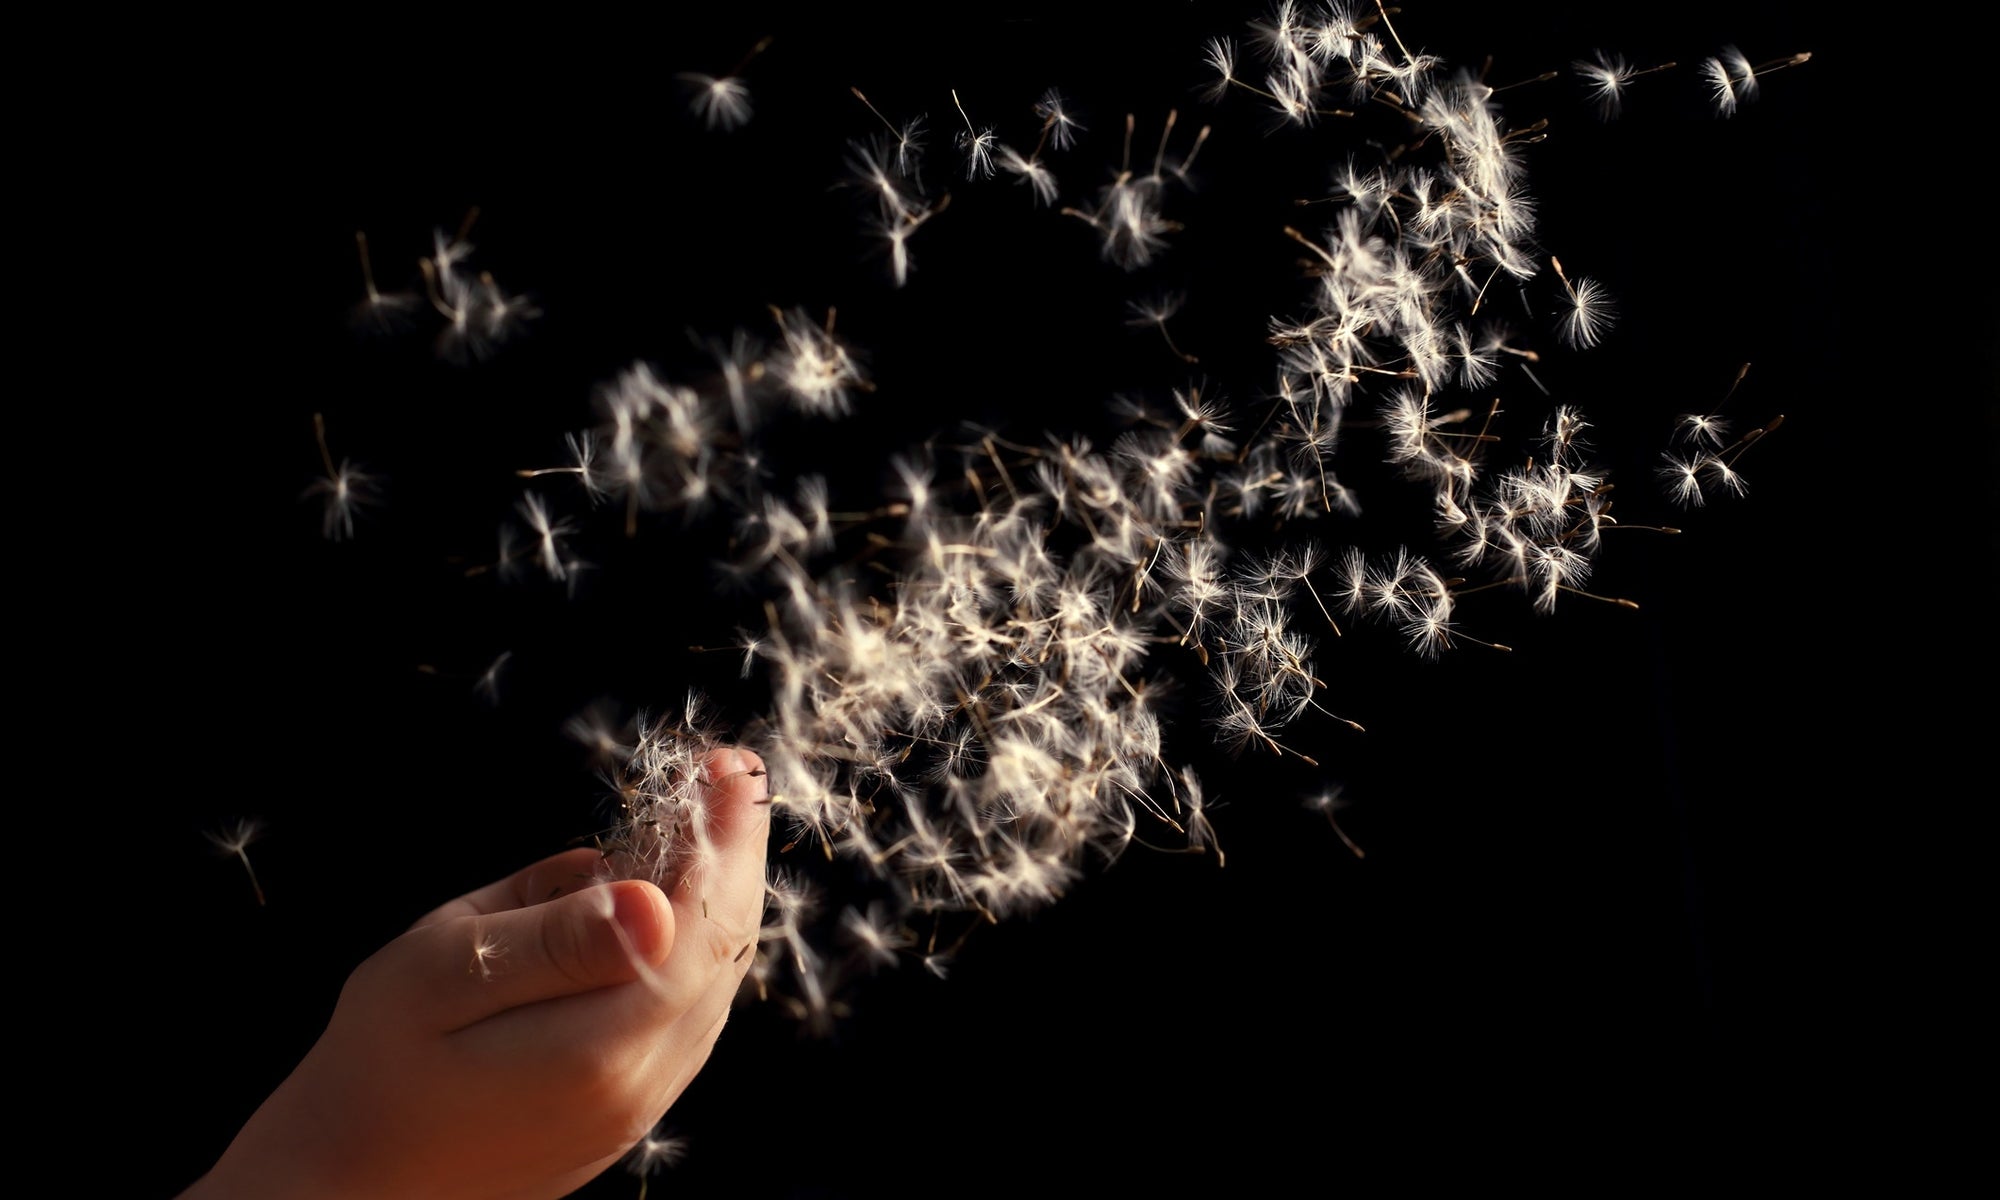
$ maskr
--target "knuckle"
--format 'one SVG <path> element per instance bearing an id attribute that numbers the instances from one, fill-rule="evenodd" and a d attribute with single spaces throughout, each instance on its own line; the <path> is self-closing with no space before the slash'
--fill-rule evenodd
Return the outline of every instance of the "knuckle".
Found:
<path id="1" fill-rule="evenodd" d="M 577 1062 L 568 1089 L 570 1111 L 589 1127 L 609 1140 L 606 1149 L 614 1152 L 630 1145 L 649 1132 L 658 1119 L 656 1088 L 646 1071 L 639 1069 L 624 1055 L 614 1052 L 600 1052 Z"/>
<path id="2" fill-rule="evenodd" d="M 568 984 L 585 988 L 593 982 L 590 967 L 588 925 L 589 905 L 575 905 L 538 922 L 541 955 L 550 968 Z"/>
<path id="3" fill-rule="evenodd" d="M 593 1122 L 600 1121 L 608 1114 L 619 1111 L 624 1082 L 622 1065 L 600 1045 L 586 1042 L 579 1045 L 574 1053 L 565 1056 L 556 1069 L 557 1085 L 566 1098 L 570 1111 L 590 1115 Z"/>
<path id="4" fill-rule="evenodd" d="M 337 1001 L 338 1007 L 349 1009 L 372 1007 L 381 996 L 398 982 L 398 974 L 388 961 L 397 948 L 397 941 L 388 944 L 355 966 L 342 984 Z"/>

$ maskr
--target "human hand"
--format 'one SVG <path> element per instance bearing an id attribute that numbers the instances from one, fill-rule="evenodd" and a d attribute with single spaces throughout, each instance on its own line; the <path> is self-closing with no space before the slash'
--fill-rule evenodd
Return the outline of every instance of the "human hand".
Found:
<path id="1" fill-rule="evenodd" d="M 706 759 L 715 860 L 660 888 L 641 880 L 603 881 L 597 850 L 569 850 L 443 905 L 361 964 L 347 980 L 328 1028 L 299 1066 L 248 1121 L 220 1162 L 181 1199 L 363 1197 L 373 1200 L 542 1200 L 567 1195 L 615 1162 L 648 1133 L 707 1061 L 753 956 L 763 909 L 768 810 L 761 759 L 749 751 L 722 749 Z"/>

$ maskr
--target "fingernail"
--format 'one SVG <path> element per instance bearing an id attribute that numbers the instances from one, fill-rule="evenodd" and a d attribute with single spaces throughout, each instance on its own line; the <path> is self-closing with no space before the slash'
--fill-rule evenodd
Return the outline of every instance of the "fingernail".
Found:
<path id="1" fill-rule="evenodd" d="M 720 783 L 742 768 L 742 757 L 734 747 L 722 747 L 711 752 L 704 765 L 704 776 L 710 784 Z"/>

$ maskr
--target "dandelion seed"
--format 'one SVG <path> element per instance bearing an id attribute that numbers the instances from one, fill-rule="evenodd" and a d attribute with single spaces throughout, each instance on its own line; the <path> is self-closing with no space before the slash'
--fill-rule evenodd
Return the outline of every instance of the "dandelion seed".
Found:
<path id="1" fill-rule="evenodd" d="M 1720 448 L 1729 431 L 1729 423 L 1711 414 L 1683 414 L 1677 423 L 1675 433 L 1677 439 L 1693 444 Z"/>
<path id="2" fill-rule="evenodd" d="M 1608 121 L 1616 117 L 1621 107 L 1624 91 L 1636 74 L 1624 57 L 1598 50 L 1588 62 L 1581 60 L 1572 63 L 1572 69 L 1585 80 L 1588 95 L 1596 105 L 1600 118 Z"/>
<path id="3" fill-rule="evenodd" d="M 1699 470 L 1713 485 L 1739 497 L 1747 492 L 1747 483 L 1741 474 L 1737 472 L 1723 456 L 1710 455 L 1702 458 L 1699 464 Z"/>
<path id="4" fill-rule="evenodd" d="M 486 341 L 496 345 L 507 341 L 516 335 L 530 322 L 541 316 L 541 311 L 527 295 L 508 295 L 499 288 L 490 273 L 481 273 L 480 278 L 480 304 L 476 312 L 477 318 L 484 321 L 483 335 Z"/>
<path id="5" fill-rule="evenodd" d="M 260 837 L 263 831 L 263 823 L 253 818 L 239 818 L 221 830 L 208 832 L 204 835 L 219 851 L 238 859 L 246 872 L 259 906 L 266 906 L 265 894 L 256 876 L 247 853 L 248 847 Z"/>
<path id="6" fill-rule="evenodd" d="M 636 1200 L 646 1200 L 651 1175 L 675 1166 L 684 1160 L 689 1148 L 688 1138 L 667 1133 L 665 1126 L 659 1126 L 640 1140 L 625 1157 L 623 1164 L 627 1171 L 641 1179 L 640 1190 Z"/>
<path id="7" fill-rule="evenodd" d="M 482 673 L 475 685 L 475 691 L 488 705 L 497 705 L 499 701 L 499 683 L 501 672 L 513 655 L 513 651 L 504 651 L 496 657 Z"/>
<path id="8" fill-rule="evenodd" d="M 375 504 L 378 500 L 377 481 L 371 474 L 344 458 L 335 466 L 328 448 L 323 414 L 315 413 L 313 418 L 316 441 L 325 475 L 309 484 L 300 498 L 319 500 L 322 510 L 322 534 L 328 540 L 337 542 L 354 537 L 356 516 L 362 510 Z"/>
<path id="9" fill-rule="evenodd" d="M 894 128 L 897 166 L 898 171 L 921 186 L 916 170 L 925 146 L 925 119 L 921 114 L 908 120 L 902 126 Z"/>
<path id="10" fill-rule="evenodd" d="M 469 210 L 455 235 L 448 237 L 441 227 L 433 230 L 433 254 L 429 260 L 437 273 L 450 274 L 458 264 L 470 256 L 474 248 L 466 239 L 479 214 L 477 207 Z"/>
<path id="11" fill-rule="evenodd" d="M 871 968 L 897 965 L 899 951 L 914 944 L 914 935 L 889 918 L 883 905 L 876 902 L 869 905 L 866 912 L 850 907 L 843 910 L 841 924 L 842 934 Z"/>
<path id="12" fill-rule="evenodd" d="M 680 77 L 694 88 L 690 102 L 693 113 L 702 119 L 710 130 L 733 130 L 748 122 L 752 114 L 750 90 L 739 80 L 726 77 L 713 77 L 695 73 L 683 73 Z"/>
<path id="13" fill-rule="evenodd" d="M 1729 63 L 1718 57 L 1710 57 L 1702 60 L 1698 68 L 1711 90 L 1711 102 L 1719 116 L 1726 117 L 1732 116 L 1743 98 L 1738 91 L 1739 82 Z"/>
<path id="14" fill-rule="evenodd" d="M 1663 463 L 1657 471 L 1667 487 L 1669 496 L 1682 507 L 1699 507 L 1705 502 L 1701 486 L 1701 474 L 1705 459 L 1701 456 L 1683 458 L 1670 453 L 1662 455 Z"/>
<path id="15" fill-rule="evenodd" d="M 305 493 L 307 498 L 318 498 L 323 502 L 322 533 L 325 538 L 335 542 L 353 538 L 355 530 L 355 515 L 359 509 L 372 501 L 373 478 L 344 458 L 339 465 L 324 478 L 313 482 Z"/>
<path id="16" fill-rule="evenodd" d="M 1565 289 L 1568 302 L 1559 321 L 1559 333 L 1565 345 L 1572 349 L 1586 349 L 1596 346 L 1615 321 L 1615 307 L 1608 290 L 1591 278 L 1580 278 L 1573 282 L 1564 274 L 1559 260 L 1550 259 Z"/>
<path id="17" fill-rule="evenodd" d="M 1181 773 L 1183 814 L 1181 822 L 1186 831 L 1189 850 L 1199 852 L 1212 849 L 1216 855 L 1218 868 L 1226 865 L 1226 857 L 1218 842 L 1216 832 L 1207 814 L 1217 806 L 1204 802 L 1201 782 L 1191 769 L 1184 769 Z"/>
<path id="18" fill-rule="evenodd" d="M 783 349 L 774 359 L 767 373 L 790 395 L 802 411 L 837 416 L 849 410 L 852 392 L 870 387 L 850 351 L 833 336 L 833 312 L 823 325 L 814 322 L 799 310 L 784 312 L 772 309 L 783 338 Z"/>
<path id="19" fill-rule="evenodd" d="M 1178 293 L 1162 295 L 1150 300 L 1129 302 L 1128 309 L 1130 316 L 1127 324 L 1151 326 L 1158 329 L 1169 350 L 1177 358 L 1190 364 L 1199 363 L 1198 358 L 1183 351 L 1175 343 L 1167 329 L 1167 322 L 1178 313 L 1184 302 L 1184 296 Z"/>
<path id="20" fill-rule="evenodd" d="M 1010 147 L 1000 146 L 998 150 L 998 163 L 1001 168 L 1016 176 L 1018 182 L 1030 185 L 1039 205 L 1049 205 L 1055 202 L 1057 191 L 1057 184 L 1052 171 L 1045 165 L 1034 159 L 1024 157 Z"/>
<path id="21" fill-rule="evenodd" d="M 1674 440 L 1693 445 L 1720 449 L 1730 430 L 1730 424 L 1719 416 L 1721 410 L 1726 407 L 1749 373 L 1752 364 L 1746 362 L 1741 365 L 1722 398 L 1708 414 L 1682 414 L 1675 428 Z M 1750 436 L 1761 436 L 1760 432 Z"/>
<path id="22" fill-rule="evenodd" d="M 572 739 L 587 749 L 604 765 L 632 756 L 637 750 L 621 738 L 605 704 L 596 701 L 564 724 L 564 732 Z"/>
<path id="23" fill-rule="evenodd" d="M 905 183 L 899 169 L 890 167 L 888 147 L 878 138 L 868 143 L 850 143 L 849 168 L 855 178 L 877 201 L 881 220 L 893 226 L 901 223 L 916 202 L 915 195 L 905 193 Z"/>
<path id="24" fill-rule="evenodd" d="M 1043 119 L 1043 135 L 1050 147 L 1058 151 L 1063 151 L 1072 147 L 1078 134 L 1085 132 L 1084 127 L 1067 113 L 1065 100 L 1057 89 L 1050 87 L 1033 107 L 1034 114 Z"/>
<path id="25" fill-rule="evenodd" d="M 504 936 L 488 931 L 481 931 L 475 940 L 470 971 L 479 975 L 482 980 L 490 982 L 494 977 L 498 961 L 507 954 L 508 948 Z"/>
<path id="26" fill-rule="evenodd" d="M 1734 46 L 1725 46 L 1719 57 L 1722 67 L 1732 86 L 1733 99 L 1736 104 L 1746 103 L 1756 99 L 1758 92 L 1757 72 L 1743 53 Z"/>
<path id="27" fill-rule="evenodd" d="M 1578 60 L 1572 63 L 1572 70 L 1584 81 L 1586 94 L 1595 103 L 1600 120 L 1614 120 L 1621 110 L 1625 91 L 1634 79 L 1675 68 L 1678 64 L 1672 60 L 1642 70 L 1631 67 L 1623 56 L 1597 50 L 1590 61 Z"/>
<path id="28" fill-rule="evenodd" d="M 958 135 L 957 142 L 960 149 L 967 157 L 967 180 L 974 180 L 991 177 L 994 172 L 993 156 L 997 145 L 997 139 L 992 127 L 980 128 L 974 126 L 956 92 L 953 88 L 951 92 L 953 101 L 966 125 L 966 132 Z"/>
<path id="29" fill-rule="evenodd" d="M 1358 858 L 1366 858 L 1365 853 L 1349 836 L 1341 826 L 1334 814 L 1349 805 L 1339 786 L 1330 786 L 1306 798 L 1303 806 L 1325 817 L 1344 845 Z"/>
<path id="30" fill-rule="evenodd" d="M 545 573 L 553 580 L 564 580 L 570 576 L 571 562 L 564 553 L 564 542 L 575 529 L 574 523 L 568 518 L 551 518 L 545 503 L 539 495 L 528 492 L 516 508 L 527 521 L 535 540 L 535 557 Z"/>
<path id="31" fill-rule="evenodd" d="M 1232 39 L 1216 37 L 1209 39 L 1204 50 L 1204 60 L 1217 77 L 1205 91 L 1205 98 L 1212 102 L 1221 99 L 1233 85 L 1238 83 L 1235 72 L 1236 47 Z"/>
<path id="32" fill-rule="evenodd" d="M 748 122 L 753 114 L 749 89 L 737 76 L 751 60 L 767 48 L 772 39 L 767 37 L 758 42 L 733 69 L 719 77 L 685 71 L 678 77 L 691 87 L 690 108 L 711 131 L 726 131 L 738 128 Z"/>
<path id="33" fill-rule="evenodd" d="M 919 115 L 899 126 L 882 114 L 860 89 L 851 87 L 850 92 L 879 119 L 888 130 L 894 146 L 896 174 L 908 179 L 913 186 L 921 190 L 921 184 L 915 172 L 924 148 L 924 117 Z"/>
<path id="34" fill-rule="evenodd" d="M 375 332 L 392 333 L 406 327 L 418 303 L 415 296 L 402 293 L 383 293 L 378 290 L 372 267 L 365 232 L 357 231 L 355 235 L 364 282 L 364 297 L 354 310 L 353 321 L 357 325 Z"/>
<path id="35" fill-rule="evenodd" d="M 1449 604 L 1427 606 L 1403 625 L 1403 632 L 1411 649 L 1424 658 L 1435 659 L 1452 646 L 1455 630 L 1448 616 Z"/>

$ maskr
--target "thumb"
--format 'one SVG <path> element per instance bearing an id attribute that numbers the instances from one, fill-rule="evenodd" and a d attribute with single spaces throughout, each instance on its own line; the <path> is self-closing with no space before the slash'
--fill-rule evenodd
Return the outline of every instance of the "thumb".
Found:
<path id="1" fill-rule="evenodd" d="M 666 959 L 675 939 L 675 912 L 660 888 L 643 880 L 626 880 L 595 885 L 544 903 L 487 914 L 468 915 L 419 927 L 400 936 L 358 969 L 349 985 L 381 995 L 404 1014 L 442 1032 L 459 1029 L 508 1009 L 627 982 Z"/>

